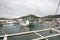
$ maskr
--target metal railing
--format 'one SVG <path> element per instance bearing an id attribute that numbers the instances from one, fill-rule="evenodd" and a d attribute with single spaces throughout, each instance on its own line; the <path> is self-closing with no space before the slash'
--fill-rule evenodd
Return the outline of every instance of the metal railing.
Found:
<path id="1" fill-rule="evenodd" d="M 0 36 L 1 37 L 3 37 L 3 40 L 7 40 L 7 37 L 16 36 L 20 35 L 25 34 L 35 33 L 37 35 L 41 37 L 42 38 L 35 38 L 39 40 L 41 39 L 45 39 L 48 40 L 49 37 L 52 37 L 60 35 L 60 31 L 56 29 L 60 28 L 59 26 L 58 28 L 54 29 L 56 28 L 51 28 L 40 30 L 32 31 L 19 33 L 11 34 L 7 34 Z M 45 37 L 38 33 L 44 31 L 50 31 L 48 30 L 52 30 L 57 32 L 57 34 L 49 35 L 50 36 L 45 36 Z M 31 39 L 34 40 L 36 39 Z"/>

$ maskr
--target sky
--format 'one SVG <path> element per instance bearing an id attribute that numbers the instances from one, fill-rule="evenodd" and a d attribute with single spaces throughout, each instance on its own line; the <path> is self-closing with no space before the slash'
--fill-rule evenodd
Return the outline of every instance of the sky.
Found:
<path id="1" fill-rule="evenodd" d="M 27 15 L 31 14 L 41 17 L 49 15 L 55 15 L 56 10 L 59 2 L 60 0 L 0 0 L 0 17 L 14 18 L 16 18 Z M 58 14 L 60 14 L 60 6 L 57 13 Z"/>

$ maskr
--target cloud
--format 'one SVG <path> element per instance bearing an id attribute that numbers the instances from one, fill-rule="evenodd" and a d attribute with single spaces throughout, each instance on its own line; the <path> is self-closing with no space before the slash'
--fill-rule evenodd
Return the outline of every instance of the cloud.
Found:
<path id="1" fill-rule="evenodd" d="M 36 15 L 40 17 L 48 15 L 52 15 L 50 14 L 54 15 L 57 7 L 58 3 L 59 0 L 0 0 L 0 15 L 1 13 L 0 17 L 6 17 L 4 16 L 11 17 L 20 17 L 25 15 L 32 14 Z M 58 13 L 60 14 L 60 7 Z"/>

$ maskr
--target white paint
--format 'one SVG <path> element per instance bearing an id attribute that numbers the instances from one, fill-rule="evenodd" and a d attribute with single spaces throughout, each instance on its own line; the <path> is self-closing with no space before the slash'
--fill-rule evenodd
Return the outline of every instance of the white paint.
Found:
<path id="1" fill-rule="evenodd" d="M 27 25 L 29 25 L 29 21 L 27 19 L 26 24 Z"/>
<path id="2" fill-rule="evenodd" d="M 4 35 L 4 39 L 2 40 L 7 40 L 7 35 Z"/>

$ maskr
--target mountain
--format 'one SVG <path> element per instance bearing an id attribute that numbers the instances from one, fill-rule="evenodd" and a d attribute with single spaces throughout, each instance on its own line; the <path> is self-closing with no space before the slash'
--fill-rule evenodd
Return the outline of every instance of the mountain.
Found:
<path id="1" fill-rule="evenodd" d="M 0 20 L 8 20 L 8 18 L 0 18 Z"/>
<path id="2" fill-rule="evenodd" d="M 49 15 L 41 18 L 60 18 L 60 14 L 58 15 Z"/>
<path id="3" fill-rule="evenodd" d="M 18 19 L 36 19 L 41 18 L 36 16 L 36 15 L 31 14 L 29 15 L 23 16 Z"/>

